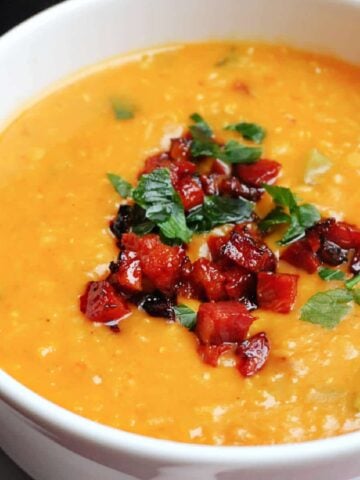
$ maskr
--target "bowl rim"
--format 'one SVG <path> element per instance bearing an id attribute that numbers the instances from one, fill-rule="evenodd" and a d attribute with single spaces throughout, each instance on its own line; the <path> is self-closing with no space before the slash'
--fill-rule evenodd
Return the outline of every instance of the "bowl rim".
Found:
<path id="1" fill-rule="evenodd" d="M 313 464 L 318 461 L 325 462 L 334 458 L 345 457 L 360 453 L 360 430 L 333 437 L 297 443 L 251 446 L 222 446 L 187 443 L 159 439 L 129 432 L 96 422 L 72 412 L 50 401 L 31 390 L 0 368 L 0 400 L 26 419 L 39 426 L 46 435 L 56 438 L 63 433 L 81 441 L 110 450 L 121 451 L 155 460 L 155 459 L 186 463 L 192 462 L 209 465 L 224 464 L 241 466 L 245 468 L 259 468 L 259 459 L 262 469 L 273 466 Z M 89 6 L 99 4 L 100 0 L 67 0 L 40 12 L 19 24 L 0 37 L 0 51 L 9 49 L 14 41 L 19 41 L 35 29 L 63 15 L 69 15 L 77 9 L 89 8 Z M 316 0 L 322 4 L 333 3 L 345 4 L 360 9 L 360 0 Z M 103 5 L 114 0 L 101 0 Z"/>
<path id="2" fill-rule="evenodd" d="M 326 461 L 332 458 L 347 457 L 360 452 L 360 430 L 334 437 L 297 443 L 251 446 L 219 446 L 188 443 L 159 439 L 125 431 L 85 418 L 50 401 L 31 390 L 0 369 L 0 399 L 19 414 L 39 427 L 53 438 L 66 434 L 89 445 L 100 446 L 107 450 L 124 451 L 137 456 L 160 460 L 165 458 L 169 461 L 185 463 L 194 462 L 198 464 L 215 465 L 225 463 L 230 466 L 237 465 L 247 468 L 259 467 L 259 459 L 261 459 L 261 468 L 268 468 L 272 466 L 299 465 L 311 464 L 320 460 Z"/>

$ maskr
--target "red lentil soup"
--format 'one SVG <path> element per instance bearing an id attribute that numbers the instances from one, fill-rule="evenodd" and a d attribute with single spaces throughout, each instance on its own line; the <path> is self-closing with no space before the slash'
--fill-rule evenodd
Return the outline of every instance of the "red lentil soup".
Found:
<path id="1" fill-rule="evenodd" d="M 279 46 L 250 43 L 203 43 L 172 46 L 119 58 L 64 85 L 23 112 L 0 136 L 0 222 L 2 229 L 0 256 L 0 366 L 20 382 L 46 398 L 78 414 L 127 431 L 176 441 L 223 445 L 253 445 L 306 441 L 340 434 L 360 429 L 360 293 L 356 286 L 360 269 L 360 230 L 356 227 L 360 205 L 360 69 L 336 59 Z"/>

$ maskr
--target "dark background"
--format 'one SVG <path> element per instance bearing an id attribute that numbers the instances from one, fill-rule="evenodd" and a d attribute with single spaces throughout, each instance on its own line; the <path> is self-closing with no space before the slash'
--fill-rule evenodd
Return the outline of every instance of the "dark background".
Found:
<path id="1" fill-rule="evenodd" d="M 61 2 L 58 0 L 0 0 L 0 35 L 1 35 L 11 28 L 32 15 L 46 8 Z"/>
<path id="2" fill-rule="evenodd" d="M 0 35 L 1 35 L 14 26 L 36 13 L 44 9 L 61 2 L 58 0 L 0 0 Z M 2 453 L 0 448 L 0 480 L 32 480 L 28 476 L 21 471 L 15 464 Z"/>

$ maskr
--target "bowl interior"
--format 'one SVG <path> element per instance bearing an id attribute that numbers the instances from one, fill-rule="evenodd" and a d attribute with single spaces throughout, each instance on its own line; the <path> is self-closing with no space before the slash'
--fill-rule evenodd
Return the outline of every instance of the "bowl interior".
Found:
<path id="1" fill-rule="evenodd" d="M 285 42 L 296 46 L 334 53 L 353 62 L 360 61 L 360 9 L 358 0 L 271 0 L 251 0 L 185 0 L 181 2 L 174 0 L 70 0 L 35 17 L 3 37 L 0 44 L 0 63 L 7 66 L 0 73 L 0 89 L 2 96 L 0 111 L 0 123 L 27 101 L 37 95 L 50 85 L 73 72 L 115 55 L 133 50 L 166 43 L 215 39 L 244 39 L 248 38 Z"/>
<path id="2" fill-rule="evenodd" d="M 133 50 L 164 43 L 216 39 L 256 39 L 285 42 L 297 46 L 336 54 L 349 61 L 360 62 L 360 4 L 358 0 L 271 0 L 184 0 L 180 3 L 176 0 L 71 0 L 34 18 L 4 36 L 0 41 L 0 64 L 7 67 L 0 70 L 0 89 L 2 96 L 0 107 L 0 122 L 4 122 L 30 99 L 39 94 L 55 82 L 78 70 L 115 55 Z M 19 411 L 27 413 L 46 429 L 62 424 L 62 431 L 72 431 L 72 435 L 81 438 L 88 434 L 88 442 L 95 444 L 102 442 L 103 448 L 115 448 L 122 443 L 135 452 L 138 448 L 139 437 L 94 424 L 52 405 L 33 394 L 0 371 L 0 396 Z M 204 461 L 242 461 L 255 465 L 259 459 L 257 447 L 248 449 L 240 457 L 237 448 L 228 448 L 175 446 L 170 442 L 161 442 L 162 453 L 180 459 L 199 458 L 199 451 L 208 451 Z M 264 464 L 274 462 L 280 463 L 290 460 L 290 456 L 299 463 L 313 459 L 316 452 L 310 444 L 294 448 L 290 446 L 261 449 Z M 337 439 L 316 442 L 319 454 L 329 457 L 335 453 L 356 451 L 360 445 L 359 434 L 346 435 L 346 442 Z M 142 439 L 143 451 L 153 455 L 153 446 L 160 441 Z M 89 430 L 97 433 L 89 436 Z"/>

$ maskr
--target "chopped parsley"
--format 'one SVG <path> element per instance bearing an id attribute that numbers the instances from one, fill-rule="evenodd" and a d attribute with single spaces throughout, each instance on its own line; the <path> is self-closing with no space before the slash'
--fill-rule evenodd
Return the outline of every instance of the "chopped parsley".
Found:
<path id="1" fill-rule="evenodd" d="M 232 46 L 225 55 L 216 62 L 214 66 L 217 67 L 221 67 L 226 66 L 230 64 L 236 63 L 239 59 L 239 53 L 236 47 Z"/>
<path id="2" fill-rule="evenodd" d="M 321 219 L 320 214 L 316 208 L 310 204 L 305 204 L 299 205 L 296 198 L 289 188 L 264 184 L 263 186 L 267 192 L 271 195 L 276 206 L 259 224 L 260 231 L 266 232 L 274 226 L 282 224 L 289 224 L 288 228 L 279 243 L 281 245 L 287 245 L 296 241 L 305 236 L 305 231 Z"/>
<path id="3" fill-rule="evenodd" d="M 169 169 L 159 168 L 150 173 L 141 176 L 137 187 L 133 190 L 132 199 L 146 211 L 146 218 L 158 226 L 162 235 L 168 239 L 176 239 L 186 243 L 190 241 L 193 232 L 187 228 L 184 210 L 180 197 L 173 187 L 171 181 Z"/>
<path id="4" fill-rule="evenodd" d="M 224 145 L 220 145 L 214 140 L 212 130 L 209 126 L 199 114 L 195 113 L 189 117 L 195 122 L 189 128 L 193 138 L 191 146 L 191 153 L 194 158 L 206 156 L 209 157 L 218 158 L 229 164 L 236 164 L 243 163 L 248 164 L 256 162 L 262 156 L 262 149 L 259 147 L 249 147 L 241 144 L 234 140 L 230 140 Z"/>
<path id="5" fill-rule="evenodd" d="M 318 273 L 320 277 L 320 278 L 326 281 L 339 280 L 344 280 L 345 278 L 345 274 L 343 271 L 329 268 L 325 267 L 321 267 L 318 269 Z"/>
<path id="6" fill-rule="evenodd" d="M 284 212 L 283 207 L 277 205 L 266 217 L 261 220 L 259 226 L 262 232 L 267 232 L 271 230 L 276 226 L 285 224 L 290 223 L 290 215 Z"/>
<path id="7" fill-rule="evenodd" d="M 177 319 L 179 323 L 191 331 L 192 329 L 193 331 L 196 325 L 197 313 L 191 309 L 191 308 L 184 304 L 180 304 L 180 305 L 173 307 L 176 319 Z"/>
<path id="8" fill-rule="evenodd" d="M 352 292 L 346 289 L 336 289 L 320 292 L 312 296 L 302 308 L 300 319 L 315 324 L 317 324 L 327 329 L 332 329 L 351 311 L 351 303 L 354 299 Z"/>
<path id="9" fill-rule="evenodd" d="M 135 109 L 134 107 L 129 101 L 118 98 L 113 98 L 111 101 L 112 108 L 115 118 L 120 121 L 124 120 L 128 120 L 134 118 L 135 114 Z"/>
<path id="10" fill-rule="evenodd" d="M 107 176 L 108 179 L 111 183 L 115 190 L 120 196 L 124 198 L 128 198 L 131 194 L 133 189 L 132 185 L 117 175 L 112 173 L 108 173 Z"/>
<path id="11" fill-rule="evenodd" d="M 201 115 L 197 113 L 195 113 L 190 116 L 190 118 L 194 123 L 195 124 L 189 127 L 189 128 L 194 138 L 200 133 L 206 137 L 210 138 L 213 136 L 213 132 L 211 128 Z"/>
<path id="12" fill-rule="evenodd" d="M 338 288 L 318 293 L 312 296 L 301 309 L 301 320 L 321 325 L 322 327 L 330 329 L 334 327 L 350 312 L 352 305 L 350 301 L 360 305 L 360 289 L 353 289 L 360 281 L 360 274 L 344 281 L 345 288 Z M 319 267 L 318 272 L 319 276 L 326 281 L 335 280 L 345 280 L 345 275 L 342 271 L 324 267 Z"/>
<path id="13" fill-rule="evenodd" d="M 254 204 L 240 197 L 239 198 L 235 198 L 216 196 L 205 197 L 204 203 L 190 211 L 187 217 L 187 222 L 190 228 L 196 232 L 204 232 L 209 231 L 217 226 L 223 225 L 229 223 L 239 223 L 251 220 L 254 206 Z"/>
<path id="14" fill-rule="evenodd" d="M 356 304 L 360 305 L 360 289 L 354 289 L 353 291 L 352 289 L 352 293 L 354 301 Z"/>
<path id="15" fill-rule="evenodd" d="M 345 285 L 347 289 L 352 290 L 360 281 L 360 274 L 359 274 L 355 276 L 354 276 L 350 279 L 345 282 Z"/>
<path id="16" fill-rule="evenodd" d="M 259 144 L 263 141 L 266 135 L 265 129 L 256 123 L 240 122 L 238 123 L 229 124 L 225 128 L 225 130 L 235 131 L 240 134 L 241 134 L 244 139 L 252 141 Z"/>
<path id="17" fill-rule="evenodd" d="M 258 147 L 249 147 L 241 144 L 234 140 L 229 140 L 221 149 L 220 155 L 217 157 L 225 162 L 231 164 L 249 164 L 254 163 L 258 161 L 262 154 L 262 148 Z"/>
<path id="18" fill-rule="evenodd" d="M 189 242 L 194 232 L 206 232 L 217 226 L 232 223 L 239 223 L 252 220 L 254 205 L 253 203 L 240 197 L 236 198 L 216 196 L 205 197 L 203 204 L 191 210 L 186 217 L 180 197 L 172 186 L 169 169 L 159 168 L 148 174 L 142 175 L 136 188 L 132 188 L 130 184 L 117 175 L 113 174 L 108 174 L 109 179 L 118 193 L 125 198 L 132 198 L 138 207 L 139 212 L 132 230 L 140 236 L 150 232 L 157 226 L 164 241 L 169 242 Z"/>

